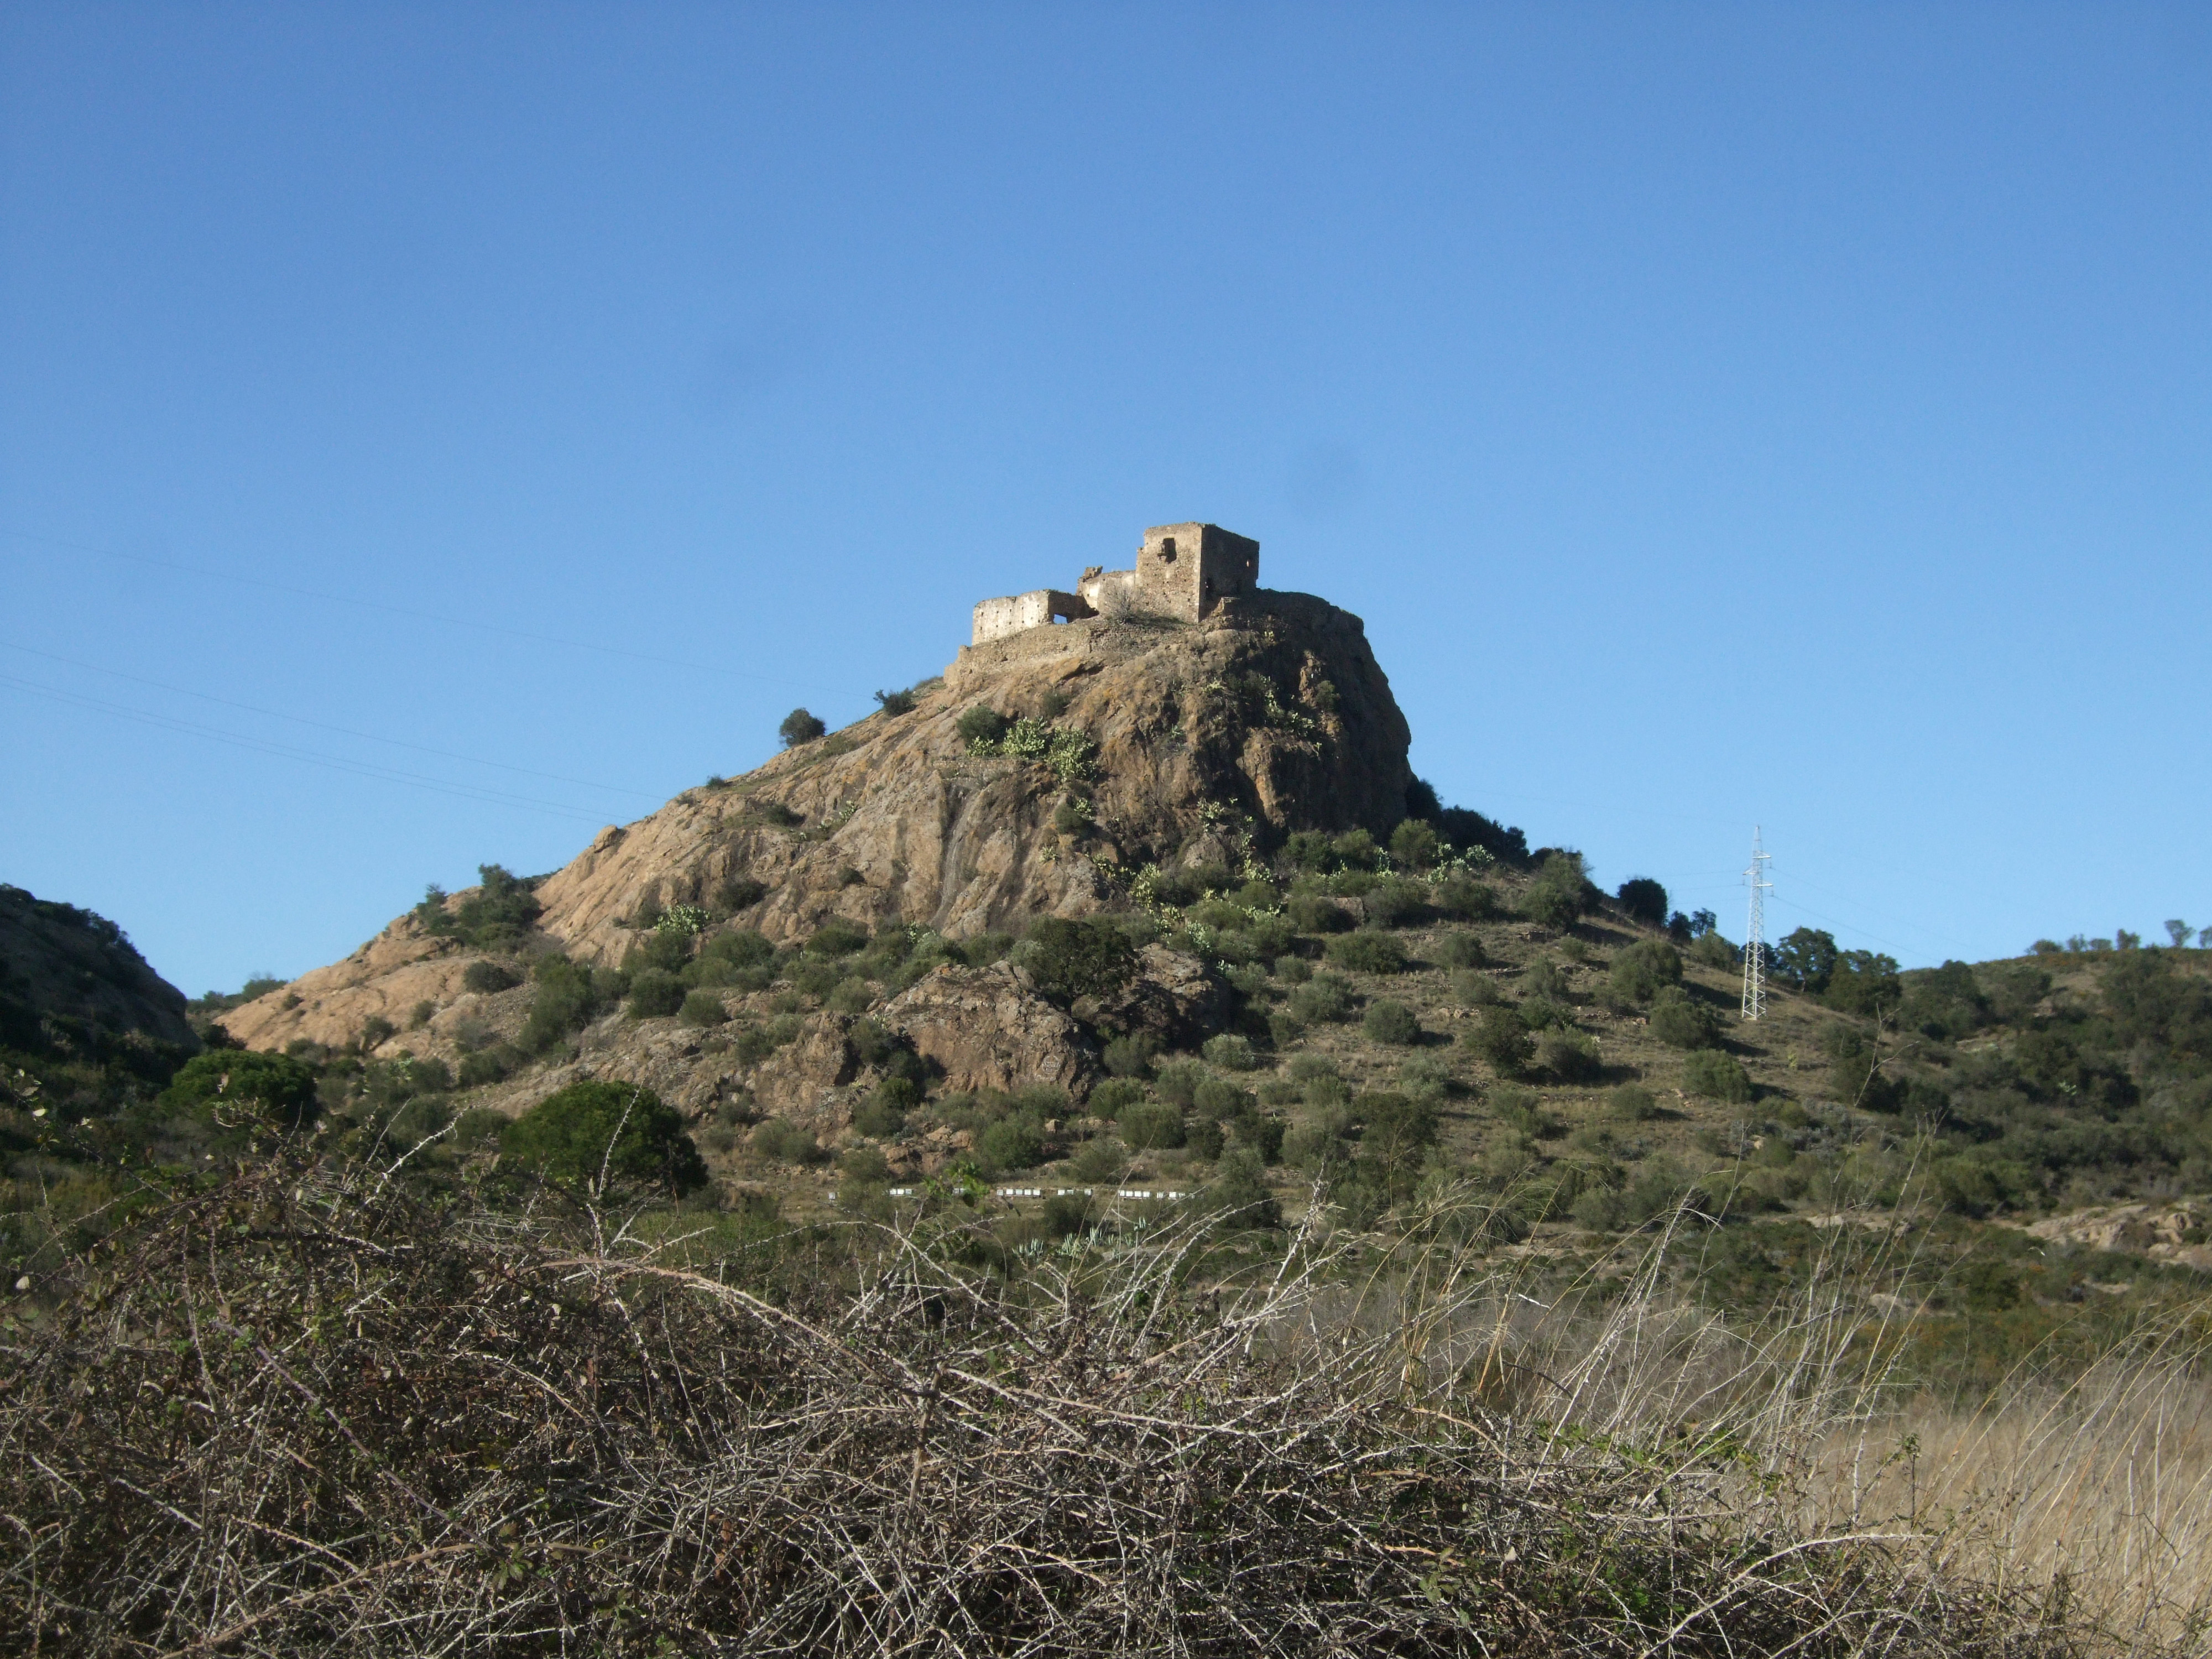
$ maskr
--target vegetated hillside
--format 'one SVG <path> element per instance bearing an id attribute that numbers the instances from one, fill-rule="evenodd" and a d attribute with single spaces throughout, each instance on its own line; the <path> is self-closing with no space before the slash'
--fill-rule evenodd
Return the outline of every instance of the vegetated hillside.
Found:
<path id="1" fill-rule="evenodd" d="M 186 998 L 151 969 L 114 922 L 70 904 L 39 899 L 20 888 L 0 883 L 0 1091 L 27 1111 L 86 1109 L 158 1089 L 181 1060 L 199 1049 L 200 1040 L 188 1020 Z"/>
<path id="2" fill-rule="evenodd" d="M 944 679 L 885 697 L 885 710 L 840 732 L 803 742 L 735 782 L 715 779 L 635 824 L 606 830 L 570 865 L 519 891 L 506 888 L 418 908 L 353 956 L 228 1015 L 228 1027 L 251 1047 L 280 1047 L 301 1037 L 331 1048 L 356 1041 L 371 1018 L 401 1025 L 426 999 L 441 1012 L 459 997 L 471 946 L 555 945 L 580 965 L 616 968 L 661 914 L 735 920 L 778 944 L 802 942 L 833 918 L 860 927 L 917 926 L 954 939 L 1017 927 L 1036 914 L 1077 915 L 1123 904 L 1144 866 L 1237 862 L 1298 829 L 1389 830 L 1404 813 L 1408 732 L 1356 617 L 1304 595 L 1267 593 L 1228 602 L 1200 625 L 1099 619 L 1044 629 L 964 651 Z"/>
<path id="3" fill-rule="evenodd" d="M 386 1650 L 416 1641 L 708 1650 L 773 1626 L 796 1649 L 992 1650 L 1765 1653 L 2187 1651 L 2212 1607 L 2212 1448 L 2174 1429 L 2202 1419 L 2209 958 L 2180 950 L 2077 951 L 1911 974 L 1807 932 L 1783 942 L 1767 1018 L 1739 1019 L 1737 949 L 1645 879 L 1600 892 L 1571 852 L 1540 848 L 1409 779 L 1379 671 L 1363 692 L 1364 750 L 1344 710 L 1360 661 L 1338 623 L 1258 611 L 1196 630 L 1039 632 L 737 782 L 693 793 L 556 877 L 434 896 L 346 964 L 197 1009 L 255 1041 L 106 1080 L 58 1114 L 16 1099 L 0 1119 L 20 1150 L 3 1247 L 16 1297 L 0 1316 L 0 1481 L 35 1544 L 0 1571 L 0 1613 L 51 1647 Z M 928 881 L 876 883 L 850 859 L 924 824 L 939 854 Z"/>

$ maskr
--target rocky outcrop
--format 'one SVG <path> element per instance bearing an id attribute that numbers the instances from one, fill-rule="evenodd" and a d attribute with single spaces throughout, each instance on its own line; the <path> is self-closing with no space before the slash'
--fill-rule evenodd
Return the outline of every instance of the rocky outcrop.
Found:
<path id="1" fill-rule="evenodd" d="M 2036 1222 L 2025 1228 L 2030 1236 L 2049 1242 L 2069 1243 L 2099 1250 L 2144 1256 L 2153 1260 L 2174 1262 L 2201 1270 L 2212 1270 L 2212 1244 L 2206 1243 L 2208 1227 L 2212 1225 L 2212 1206 L 2203 1200 L 2184 1200 L 2169 1205 L 2147 1202 L 2127 1203 L 2071 1212 Z"/>
<path id="2" fill-rule="evenodd" d="M 1066 1089 L 1078 1100 L 1085 1098 L 1098 1078 L 1097 1056 L 1076 1019 L 1033 990 L 1021 971 L 1003 962 L 979 970 L 941 966 L 889 1001 L 878 1017 L 883 1024 L 906 1037 L 922 1058 L 942 1068 L 945 1086 L 957 1091 L 1012 1090 L 1040 1085 Z"/>
<path id="3" fill-rule="evenodd" d="M 954 938 L 1018 927 L 1038 914 L 1081 915 L 1125 904 L 1145 866 L 1237 865 L 1298 829 L 1389 830 L 1404 812 L 1409 732 L 1356 617 L 1309 596 L 1265 592 L 1224 601 L 1202 623 L 1100 618 L 1041 628 L 969 648 L 902 714 L 878 714 L 785 753 L 732 783 L 688 791 L 643 821 L 602 830 L 574 860 L 538 885 L 539 939 L 583 962 L 616 965 L 638 939 L 631 923 L 649 907 L 693 904 L 783 942 L 805 939 L 831 918 L 928 927 Z M 461 977 L 475 954 L 428 932 L 404 916 L 353 955 L 226 1015 L 228 1030 L 252 1048 L 354 1042 L 372 1018 L 401 1029 L 387 1047 L 438 1053 L 453 1046 L 459 1025 L 495 1012 L 471 1008 Z M 1100 1023 L 1126 1024 L 1177 1042 L 1218 1027 L 1227 1011 L 1221 988 L 1187 966 L 1164 963 Z M 1041 720 L 1057 738 L 1053 753 L 974 753 L 957 722 L 976 706 Z M 1012 1075 L 1006 1067 L 976 1060 L 975 1077 Z M 409 1031 L 426 1003 L 429 1023 Z"/>
<path id="4" fill-rule="evenodd" d="M 1235 1010 L 1234 993 L 1217 971 L 1205 962 L 1154 943 L 1139 952 L 1137 975 L 1109 997 L 1080 999 L 1073 1011 L 1088 1024 L 1104 1030 L 1152 1037 L 1163 1049 L 1193 1048 L 1226 1027 Z"/>

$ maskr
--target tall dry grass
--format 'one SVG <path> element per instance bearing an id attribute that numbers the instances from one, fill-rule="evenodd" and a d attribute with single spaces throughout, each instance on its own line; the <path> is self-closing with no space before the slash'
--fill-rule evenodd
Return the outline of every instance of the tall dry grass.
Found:
<path id="1" fill-rule="evenodd" d="M 270 1169 L 179 1203 L 91 1261 L 58 1308 L 0 1341 L 0 1627 L 37 1652 L 1736 1655 L 2051 1655 L 2153 1649 L 2166 1625 L 2097 1627 L 2124 1599 L 2054 1595 L 2035 1555 L 1992 1556 L 2000 1528 L 1884 1502 L 1898 1466 L 1868 1458 L 1901 1421 L 1889 1377 L 1895 1337 L 1859 1293 L 1898 1246 L 1842 1239 L 1790 1303 L 1747 1327 L 1674 1299 L 1667 1263 L 1697 1243 L 1698 1218 L 1677 1216 L 1624 1282 L 1547 1297 L 1532 1265 L 1498 1257 L 1488 1199 L 1448 1188 L 1388 1248 L 1311 1225 L 1283 1251 L 1229 1256 L 1200 1218 L 1069 1241 L 995 1275 L 984 1222 L 958 1207 L 854 1237 L 858 1291 L 778 1304 L 610 1229 L 573 1229 Z M 2162 1514 L 2179 1547 L 2202 1492 L 2168 1484 Z M 1845 1467 L 1862 1468 L 1852 1504 L 1834 1502 Z"/>

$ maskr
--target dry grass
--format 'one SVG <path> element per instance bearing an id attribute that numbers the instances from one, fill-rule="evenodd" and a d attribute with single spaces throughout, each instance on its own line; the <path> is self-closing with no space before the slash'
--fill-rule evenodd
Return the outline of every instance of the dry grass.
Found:
<path id="1" fill-rule="evenodd" d="M 2031 1589 L 2066 1606 L 2075 1621 L 2101 1630 L 2117 1650 L 2202 1652 L 2212 1627 L 2212 1390 L 2205 1382 L 2206 1340 L 2203 1330 L 2176 1324 L 2146 1333 L 2063 1384 L 2015 1379 L 1974 1411 L 1913 1401 L 1861 1432 L 1831 1437 L 1812 1486 L 1827 1525 L 1900 1524 L 1918 1534 L 1934 1569 Z"/>
<path id="2" fill-rule="evenodd" d="M 0 1521 L 15 1533 L 0 1579 L 0 1626 L 31 1651 L 126 1653 L 669 1652 L 1013 1654 L 2015 1655 L 2086 1652 L 2101 1644 L 2033 1584 L 1979 1578 L 1909 1522 L 1808 1527 L 1820 1449 L 1877 1420 L 1879 1357 L 1832 1280 L 1748 1334 L 1661 1304 L 1656 1264 L 1601 1313 L 1538 1308 L 1449 1238 L 1478 1236 L 1480 1218 L 1449 1198 L 1426 1219 L 1425 1243 L 1358 1263 L 1318 1237 L 1229 1273 L 1195 1225 L 1039 1253 L 1010 1281 L 974 1272 L 976 1231 L 957 1209 L 903 1231 L 867 1233 L 860 1290 L 782 1306 L 613 1237 L 337 1187 L 298 1170 L 263 1171 L 173 1206 L 100 1259 L 46 1320 L 13 1329 L 0 1356 Z"/>

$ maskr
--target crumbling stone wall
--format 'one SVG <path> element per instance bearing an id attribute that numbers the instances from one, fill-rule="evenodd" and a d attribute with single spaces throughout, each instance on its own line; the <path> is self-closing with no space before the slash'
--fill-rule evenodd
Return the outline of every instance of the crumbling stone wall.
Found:
<path id="1" fill-rule="evenodd" d="M 1185 523 L 1147 529 L 1133 570 L 1107 571 L 1095 566 L 1085 568 L 1073 595 L 1049 589 L 981 602 L 975 607 L 971 645 L 978 645 L 1058 619 L 1078 620 L 1097 615 L 1114 616 L 1132 609 L 1195 623 L 1211 613 L 1223 599 L 1256 592 L 1259 543 L 1209 524 Z"/>
<path id="2" fill-rule="evenodd" d="M 1095 615 L 1091 605 L 1080 596 L 1057 590 L 1036 590 L 1019 595 L 979 601 L 973 611 L 971 644 L 979 644 L 1060 619 L 1072 622 Z"/>

